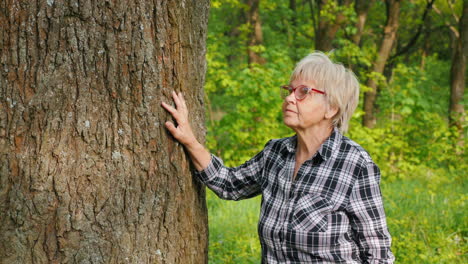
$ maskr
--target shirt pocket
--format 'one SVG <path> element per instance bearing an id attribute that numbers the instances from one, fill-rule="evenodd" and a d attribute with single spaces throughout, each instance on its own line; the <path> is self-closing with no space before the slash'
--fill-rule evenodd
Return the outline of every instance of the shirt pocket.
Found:
<path id="1" fill-rule="evenodd" d="M 301 233 L 305 233 L 326 232 L 328 228 L 328 215 L 332 212 L 333 206 L 331 202 L 327 199 L 319 195 L 313 194 L 307 194 L 299 199 L 295 205 L 291 223 L 291 227 L 292 229 Z"/>

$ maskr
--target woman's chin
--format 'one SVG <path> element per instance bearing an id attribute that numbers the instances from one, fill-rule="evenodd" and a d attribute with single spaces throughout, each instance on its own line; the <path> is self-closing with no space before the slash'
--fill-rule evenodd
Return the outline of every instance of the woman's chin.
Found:
<path id="1" fill-rule="evenodd" d="M 284 117 L 283 119 L 283 123 L 288 127 L 292 129 L 293 129 L 298 126 L 297 122 L 294 121 L 287 117 Z"/>

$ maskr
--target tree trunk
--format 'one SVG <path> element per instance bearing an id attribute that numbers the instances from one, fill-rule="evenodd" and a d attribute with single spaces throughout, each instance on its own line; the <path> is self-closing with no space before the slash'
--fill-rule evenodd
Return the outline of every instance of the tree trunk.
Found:
<path id="1" fill-rule="evenodd" d="M 229 15 L 225 18 L 226 22 L 231 28 L 224 33 L 228 35 L 228 46 L 233 48 L 227 53 L 227 61 L 230 66 L 236 65 L 239 61 L 245 62 L 246 58 L 246 54 L 242 52 L 239 52 L 239 49 L 245 48 L 245 35 L 244 37 L 241 30 L 241 26 L 247 23 L 246 13 L 242 7 L 238 8 L 231 8 Z"/>
<path id="2" fill-rule="evenodd" d="M 248 57 L 248 64 L 250 65 L 254 63 L 260 64 L 264 64 L 266 61 L 255 48 L 263 44 L 263 36 L 262 32 L 261 21 L 259 13 L 259 4 L 260 0 L 247 0 L 247 4 L 249 8 L 247 12 L 247 22 L 250 28 L 248 36 L 248 43 L 247 47 Z"/>
<path id="3" fill-rule="evenodd" d="M 425 68 L 426 60 L 430 53 L 431 46 L 431 42 L 430 37 L 431 37 L 432 27 L 433 21 L 432 16 L 428 15 L 426 20 L 424 20 L 424 29 L 425 27 L 424 34 L 424 42 L 422 46 L 421 53 L 421 69 L 424 70 Z"/>
<path id="4" fill-rule="evenodd" d="M 296 0 L 290 0 L 289 3 L 289 7 L 291 11 L 291 27 L 290 34 L 292 35 L 291 40 L 292 41 L 291 45 L 290 56 L 293 61 L 298 61 L 299 59 L 299 55 L 297 52 L 299 48 L 299 44 L 297 38 L 297 9 Z"/>
<path id="5" fill-rule="evenodd" d="M 465 114 L 463 102 L 466 76 L 465 77 L 466 69 L 466 65 L 468 53 L 468 0 L 464 0 L 463 7 L 463 12 L 459 22 L 459 37 L 455 39 L 454 48 L 454 55 L 452 61 L 450 77 L 451 83 L 451 88 L 449 110 L 450 125 L 456 127 L 460 135 L 459 144 L 463 144 L 463 132 L 464 114 Z"/>
<path id="6" fill-rule="evenodd" d="M 368 12 L 370 8 L 374 1 L 375 0 L 355 0 L 355 11 L 357 15 L 356 29 L 357 29 L 356 33 L 352 36 L 352 40 L 356 45 L 360 46 L 361 40 L 364 30 L 364 28 L 367 17 Z"/>
<path id="7" fill-rule="evenodd" d="M 315 49 L 322 51 L 327 52 L 333 49 L 333 41 L 337 33 L 341 26 L 345 22 L 346 18 L 345 15 L 341 12 L 336 13 L 335 20 L 331 21 L 325 16 L 321 16 L 322 11 L 327 5 L 331 1 L 336 1 L 334 0 L 320 0 L 318 6 L 319 18 L 318 27 L 316 31 L 315 42 Z M 352 1 L 348 0 L 344 0 L 342 4 L 347 6 L 351 4 Z M 332 11 L 333 10 L 328 10 L 328 12 Z M 336 5 L 340 5 L 337 2 Z"/>
<path id="8" fill-rule="evenodd" d="M 316 31 L 315 42 L 315 49 L 321 51 L 327 52 L 333 49 L 333 45 L 332 47 L 332 42 L 339 28 L 339 24 L 333 21 L 331 23 L 327 18 L 320 15 L 322 10 L 328 2 L 330 0 L 319 0 L 318 3 L 318 27 Z M 337 14 L 337 21 L 340 15 L 341 14 Z"/>
<path id="9" fill-rule="evenodd" d="M 400 6 L 401 0 L 386 0 L 387 10 L 387 21 L 385 26 L 384 31 L 383 37 L 380 45 L 379 52 L 376 60 L 374 64 L 373 71 L 379 74 L 383 74 L 385 65 L 396 40 L 396 33 L 398 29 L 399 24 L 398 23 L 400 10 Z M 376 123 L 375 112 L 375 104 L 377 93 L 377 82 L 372 78 L 370 78 L 367 85 L 371 90 L 364 94 L 364 109 L 365 113 L 363 117 L 363 125 L 370 128 L 374 127 Z"/>
<path id="10" fill-rule="evenodd" d="M 0 263 L 207 263 L 207 218 L 203 187 L 191 175 L 189 163 L 182 147 L 170 138 L 163 125 L 169 116 L 160 106 L 161 101 L 172 101 L 170 91 L 183 91 L 192 111 L 193 124 L 201 141 L 204 137 L 203 92 L 205 65 L 205 40 L 209 4 L 207 0 L 195 1 L 61 1 L 57 0 L 37 1 L 10 0 L 0 2 Z"/>

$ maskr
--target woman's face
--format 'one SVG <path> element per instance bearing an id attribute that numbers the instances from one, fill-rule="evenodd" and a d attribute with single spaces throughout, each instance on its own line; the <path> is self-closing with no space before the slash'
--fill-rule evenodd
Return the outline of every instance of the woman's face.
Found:
<path id="1" fill-rule="evenodd" d="M 306 129 L 314 126 L 318 126 L 324 124 L 328 125 L 332 122 L 326 118 L 327 110 L 325 95 L 312 91 L 311 90 L 303 100 L 297 100 L 294 92 L 288 95 L 284 100 L 282 109 L 283 113 L 283 120 L 286 125 L 296 131 Z M 291 81 L 290 85 L 294 88 L 301 86 L 301 85 L 317 89 L 314 81 L 307 81 L 299 79 Z"/>

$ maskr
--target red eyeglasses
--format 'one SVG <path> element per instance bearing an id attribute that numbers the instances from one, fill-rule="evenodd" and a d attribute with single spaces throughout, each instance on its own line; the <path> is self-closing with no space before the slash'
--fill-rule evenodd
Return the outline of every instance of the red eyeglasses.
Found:
<path id="1" fill-rule="evenodd" d="M 281 87 L 281 95 L 283 99 L 284 99 L 292 93 L 294 92 L 296 100 L 300 101 L 301 100 L 305 99 L 305 98 L 310 92 L 314 92 L 325 95 L 325 92 L 317 89 L 308 87 L 304 85 L 302 85 L 295 87 L 295 88 L 290 85 L 284 85 L 282 86 Z"/>

